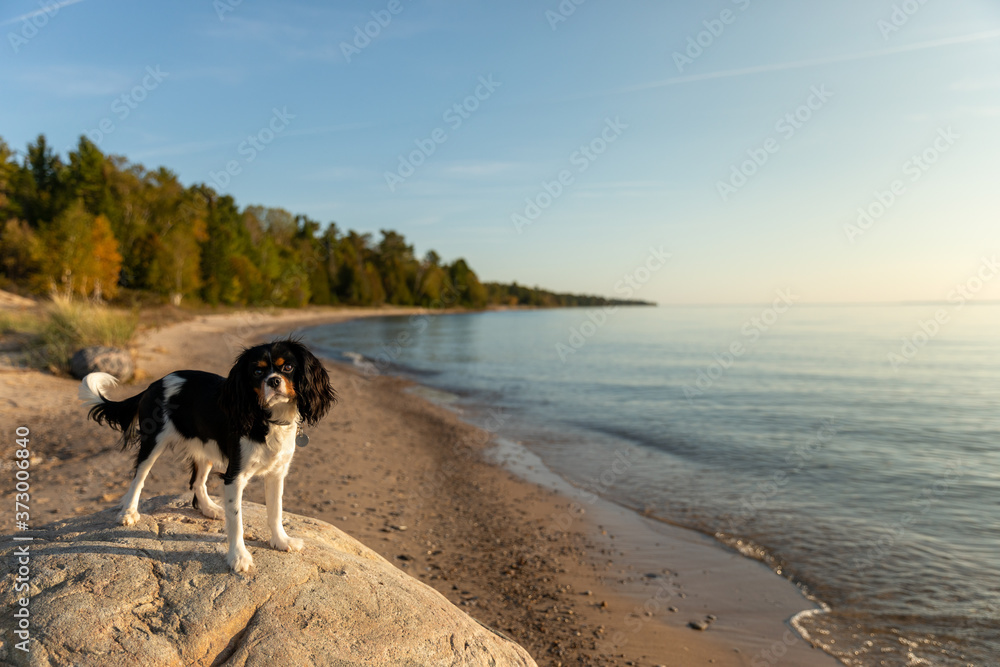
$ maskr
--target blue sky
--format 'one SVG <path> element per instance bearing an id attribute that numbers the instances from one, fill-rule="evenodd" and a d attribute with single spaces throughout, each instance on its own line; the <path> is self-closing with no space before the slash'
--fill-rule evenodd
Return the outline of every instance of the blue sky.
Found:
<path id="1" fill-rule="evenodd" d="M 837 3 L 738 1 L 692 2 L 462 2 L 399 0 L 330 3 L 209 0 L 157 3 L 74 0 L 43 4 L 17 0 L 0 8 L 0 136 L 18 150 L 42 132 L 63 152 L 86 132 L 106 151 L 152 167 L 167 165 L 187 184 L 207 182 L 245 204 L 276 206 L 359 231 L 399 230 L 422 252 L 434 248 L 445 258 L 465 257 L 483 278 L 613 296 L 618 282 L 646 264 L 652 247 L 672 254 L 635 295 L 664 303 L 763 303 L 789 288 L 802 303 L 938 300 L 973 276 L 1000 245 L 1000 4 L 985 0 L 846 0 Z M 1000 299 L 1000 281 L 986 281 L 976 299 Z M 875 215 L 858 226 L 859 208 Z"/>

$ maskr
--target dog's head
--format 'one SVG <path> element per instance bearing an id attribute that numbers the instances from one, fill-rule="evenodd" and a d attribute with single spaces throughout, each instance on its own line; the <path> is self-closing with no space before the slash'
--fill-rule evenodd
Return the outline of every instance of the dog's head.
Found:
<path id="1" fill-rule="evenodd" d="M 242 436 L 247 434 L 256 420 L 269 417 L 273 411 L 294 405 L 302 421 L 311 425 L 319 421 L 329 410 L 336 400 L 336 395 L 330 384 L 329 376 L 319 359 L 301 343 L 291 338 L 256 346 L 245 350 L 239 355 L 224 384 L 221 397 L 222 407 Z"/>

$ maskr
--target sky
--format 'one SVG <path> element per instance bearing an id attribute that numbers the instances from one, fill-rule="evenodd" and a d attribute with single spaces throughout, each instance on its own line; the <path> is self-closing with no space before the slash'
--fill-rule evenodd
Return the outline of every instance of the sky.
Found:
<path id="1" fill-rule="evenodd" d="M 844 0 L 834 3 L 746 0 L 699 2 L 564 0 L 446 3 L 439 0 L 380 0 L 339 2 L 218 0 L 131 3 L 109 0 L 5 0 L 0 5 L 0 138 L 21 151 L 42 132 L 63 156 L 86 134 L 104 151 L 153 168 L 165 165 L 187 185 L 203 182 L 245 204 L 279 207 L 360 232 L 400 231 L 420 255 L 433 248 L 446 260 L 464 257 L 483 280 L 512 281 L 556 290 L 641 298 L 666 304 L 769 303 L 784 289 L 800 303 L 939 301 L 963 286 L 976 300 L 1000 299 L 993 259 L 1000 249 L 1000 4 L 993 0 Z"/>

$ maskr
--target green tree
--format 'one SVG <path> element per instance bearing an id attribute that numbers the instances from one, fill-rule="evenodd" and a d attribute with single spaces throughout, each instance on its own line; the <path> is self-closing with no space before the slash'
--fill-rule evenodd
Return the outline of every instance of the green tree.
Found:
<path id="1" fill-rule="evenodd" d="M 36 279 L 36 288 L 44 290 L 58 290 L 71 294 L 99 299 L 115 297 L 118 290 L 118 277 L 122 259 L 108 219 L 102 215 L 94 216 L 88 212 L 82 200 L 77 200 L 52 222 L 46 224 L 40 234 L 41 243 L 45 250 L 41 259 L 41 270 Z"/>
<path id="2" fill-rule="evenodd" d="M 37 235 L 26 222 L 15 218 L 8 218 L 0 230 L 0 268 L 5 278 L 15 284 L 26 284 L 40 270 L 43 251 L 41 243 Z"/>
<path id="3" fill-rule="evenodd" d="M 200 186 L 198 190 L 206 202 L 206 239 L 202 246 L 201 258 L 202 298 L 209 304 L 246 304 L 250 298 L 250 284 L 244 281 L 250 276 L 243 263 L 250 246 L 249 234 L 242 223 L 242 216 L 233 198 L 228 195 L 218 197 L 208 186 Z"/>
<path id="4" fill-rule="evenodd" d="M 69 154 L 69 163 L 65 170 L 66 189 L 71 197 L 82 199 L 87 210 L 94 215 L 102 214 L 107 215 L 114 209 L 112 189 L 109 176 L 113 166 L 96 145 L 85 136 L 81 136 L 76 149 Z"/>
<path id="5" fill-rule="evenodd" d="M 396 231 L 380 230 L 382 237 L 376 249 L 375 264 L 379 272 L 384 289 L 386 302 L 397 305 L 414 305 L 413 293 L 417 282 L 416 275 L 419 267 L 414 258 L 412 246 L 407 245 L 403 236 Z"/>
<path id="6" fill-rule="evenodd" d="M 38 229 L 43 223 L 50 222 L 66 207 L 66 190 L 64 182 L 64 166 L 60 158 L 52 151 L 44 135 L 39 135 L 35 143 L 29 143 L 23 167 L 14 174 L 13 184 L 19 206 L 19 216 L 26 220 L 33 228 Z"/>
<path id="7" fill-rule="evenodd" d="M 14 153 L 4 141 L 0 138 L 0 221 L 5 221 L 15 216 L 15 212 L 12 207 L 12 194 L 13 180 L 18 170 L 18 166 L 14 160 Z"/>
<path id="8" fill-rule="evenodd" d="M 335 261 L 337 268 L 336 292 L 340 301 L 354 305 L 381 305 L 385 299 L 385 293 L 378 270 L 373 260 L 374 254 L 372 250 L 370 234 L 359 234 L 352 230 L 339 240 L 335 252 Z"/>
<path id="9" fill-rule="evenodd" d="M 323 237 L 317 237 L 317 233 L 320 229 L 320 223 L 303 215 L 295 216 L 296 230 L 296 242 L 299 258 L 310 287 L 310 302 L 317 305 L 329 305 L 335 301 L 331 288 L 327 267 L 329 256 L 329 248 Z"/>
<path id="10" fill-rule="evenodd" d="M 109 156 L 108 161 L 110 170 L 108 176 L 111 198 L 114 203 L 113 210 L 107 212 L 115 236 L 119 240 L 123 255 L 121 282 L 123 286 L 136 289 L 148 289 L 148 271 L 156 248 L 150 237 L 154 185 L 149 182 L 149 177 L 142 165 L 131 165 L 121 156 Z"/>
<path id="11" fill-rule="evenodd" d="M 463 259 L 458 259 L 448 267 L 448 272 L 452 285 L 460 292 L 459 305 L 475 308 L 481 308 L 487 306 L 487 292 L 476 275 Z"/>
<path id="12" fill-rule="evenodd" d="M 148 289 L 163 295 L 168 295 L 175 305 L 179 305 L 183 298 L 197 293 L 201 286 L 201 244 L 207 240 L 206 225 L 206 202 L 199 192 L 187 190 L 182 186 L 173 172 L 161 167 L 150 176 L 148 205 L 149 209 L 148 234 L 145 240 L 152 254 L 146 277 Z"/>

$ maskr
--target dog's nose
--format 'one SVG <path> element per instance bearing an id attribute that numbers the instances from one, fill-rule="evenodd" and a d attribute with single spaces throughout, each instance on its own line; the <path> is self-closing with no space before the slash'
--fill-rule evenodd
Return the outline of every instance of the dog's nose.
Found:
<path id="1" fill-rule="evenodd" d="M 281 382 L 281 378 L 275 376 L 271 376 L 273 377 L 268 378 L 266 384 L 270 387 L 276 389 L 280 386 Z"/>

